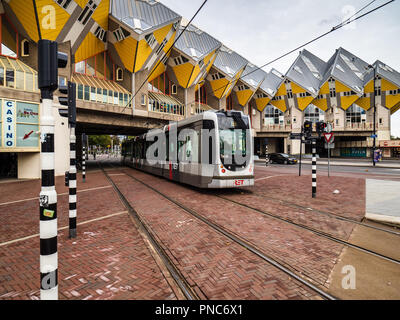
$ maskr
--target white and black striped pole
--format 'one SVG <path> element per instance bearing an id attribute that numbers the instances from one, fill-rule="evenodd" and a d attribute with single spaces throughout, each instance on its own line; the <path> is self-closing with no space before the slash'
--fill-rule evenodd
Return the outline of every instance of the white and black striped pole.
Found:
<path id="1" fill-rule="evenodd" d="M 312 140 L 312 197 L 314 198 L 316 197 L 317 189 L 317 168 L 316 149 L 316 140 L 314 137 Z"/>
<path id="2" fill-rule="evenodd" d="M 86 135 L 84 134 L 82 134 L 82 174 L 83 182 L 86 182 Z"/>
<path id="3" fill-rule="evenodd" d="M 57 233 L 57 194 L 55 188 L 55 173 L 54 169 L 55 165 L 54 148 L 54 119 L 52 115 L 52 109 L 53 103 L 52 99 L 43 98 L 42 103 L 41 118 L 40 122 L 41 128 L 41 152 L 40 157 L 42 185 L 40 195 L 40 281 L 41 279 L 40 294 L 41 300 L 58 300 L 58 276 Z"/>
<path id="4" fill-rule="evenodd" d="M 40 158 L 41 174 L 41 191 L 39 196 L 40 204 L 39 210 L 40 214 L 40 224 L 39 228 L 40 238 L 40 298 L 43 300 L 58 300 L 58 266 L 57 243 L 57 195 L 55 187 L 55 162 L 54 145 L 55 139 L 54 134 L 55 120 L 53 116 L 53 93 L 58 87 L 58 67 L 65 68 L 68 61 L 68 56 L 58 52 L 58 47 L 57 42 L 39 39 L 38 44 L 38 86 L 41 91 L 40 134 L 41 148 Z M 35 7 L 36 14 L 36 5 L 34 1 Z"/>

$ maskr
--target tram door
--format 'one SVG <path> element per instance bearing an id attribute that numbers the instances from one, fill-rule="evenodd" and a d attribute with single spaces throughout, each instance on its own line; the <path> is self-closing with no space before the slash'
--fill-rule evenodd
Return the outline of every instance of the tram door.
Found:
<path id="1" fill-rule="evenodd" d="M 167 153 L 169 177 L 170 180 L 179 181 L 179 161 L 178 152 L 177 137 L 176 130 L 175 128 L 166 134 L 167 144 L 170 148 L 167 148 Z"/>

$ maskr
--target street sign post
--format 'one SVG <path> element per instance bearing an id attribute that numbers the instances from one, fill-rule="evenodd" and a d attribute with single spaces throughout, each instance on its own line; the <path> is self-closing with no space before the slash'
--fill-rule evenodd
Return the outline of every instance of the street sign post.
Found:
<path id="1" fill-rule="evenodd" d="M 328 177 L 330 177 L 330 150 L 335 148 L 335 144 L 333 143 L 325 143 L 325 149 L 328 149 Z"/>
<path id="2" fill-rule="evenodd" d="M 334 134 L 332 133 L 325 133 L 327 132 L 323 133 L 324 138 L 326 142 L 326 143 L 330 144 L 328 143 L 333 143 L 334 139 Z"/>

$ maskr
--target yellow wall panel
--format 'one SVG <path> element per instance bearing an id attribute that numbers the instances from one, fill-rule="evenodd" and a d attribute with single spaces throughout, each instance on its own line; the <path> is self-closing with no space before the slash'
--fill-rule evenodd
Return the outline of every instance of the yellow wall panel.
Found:
<path id="1" fill-rule="evenodd" d="M 201 69 L 200 69 L 199 65 L 196 65 L 193 70 L 192 74 L 188 82 L 187 88 L 191 87 L 194 83 L 194 82 L 199 74 L 200 74 Z"/>
<path id="2" fill-rule="evenodd" d="M 212 81 L 210 81 L 210 84 L 212 88 L 214 96 L 220 99 L 222 98 L 225 90 L 230 83 L 227 79 L 223 78 L 225 79 L 220 79 Z"/>
<path id="3" fill-rule="evenodd" d="M 117 50 L 118 54 L 126 69 L 132 72 L 134 64 L 137 41 L 131 37 L 129 37 L 124 40 L 120 42 L 114 44 L 115 49 Z"/>
<path id="4" fill-rule="evenodd" d="M 282 96 L 287 94 L 286 88 L 284 83 L 282 83 L 277 92 L 275 95 L 276 96 Z"/>
<path id="5" fill-rule="evenodd" d="M 236 93 L 238 100 L 239 104 L 244 107 L 248 102 L 253 95 L 254 93 L 254 91 L 250 90 L 243 90 L 241 91 L 237 91 Z"/>
<path id="6" fill-rule="evenodd" d="M 311 103 L 320 109 L 320 110 L 325 111 L 327 110 L 328 106 L 327 100 L 325 99 L 314 99 Z"/>
<path id="7" fill-rule="evenodd" d="M 386 107 L 390 109 L 394 107 L 394 106 L 400 102 L 400 94 L 395 94 L 397 95 L 386 95 Z"/>
<path id="8" fill-rule="evenodd" d="M 163 43 L 162 42 L 165 38 L 169 32 L 172 28 L 172 24 L 171 24 L 164 27 L 153 32 L 154 36 L 159 44 Z"/>
<path id="9" fill-rule="evenodd" d="M 82 8 L 84 8 L 86 5 L 88 1 L 89 0 L 75 0 L 76 3 Z"/>
<path id="10" fill-rule="evenodd" d="M 308 91 L 303 88 L 297 85 L 296 83 L 292 82 L 291 83 L 292 93 L 295 94 L 304 93 Z"/>
<path id="11" fill-rule="evenodd" d="M 345 110 L 347 110 L 352 104 L 356 102 L 359 98 L 357 95 L 353 95 L 351 96 L 344 96 L 340 97 L 341 99 L 341 107 Z"/>
<path id="12" fill-rule="evenodd" d="M 153 69 L 154 71 L 151 75 L 148 80 L 149 83 L 160 76 L 165 72 L 166 68 L 164 64 L 163 63 L 159 63 L 157 67 L 157 63 Z"/>
<path id="13" fill-rule="evenodd" d="M 285 100 L 283 99 L 281 100 L 271 100 L 270 103 L 271 104 L 282 111 L 283 112 L 285 112 L 287 108 L 285 102 Z"/>
<path id="14" fill-rule="evenodd" d="M 299 109 L 303 111 L 307 108 L 314 99 L 312 96 L 308 96 L 304 97 L 298 97 L 297 100 Z"/>
<path id="15" fill-rule="evenodd" d="M 99 53 L 105 51 L 105 44 L 100 40 L 95 37 L 92 33 L 88 33 L 88 35 L 87 35 L 78 49 L 75 54 L 75 63 L 82 61 Z"/>
<path id="16" fill-rule="evenodd" d="M 392 115 L 400 109 L 400 103 L 398 104 L 392 108 L 390 109 L 391 113 L 391 115 Z"/>
<path id="17" fill-rule="evenodd" d="M 364 93 L 373 93 L 374 91 L 374 81 L 372 80 L 365 86 L 364 91 Z"/>
<path id="18" fill-rule="evenodd" d="M 329 86 L 329 82 L 325 82 L 323 86 L 320 89 L 319 95 L 320 94 L 329 94 L 330 92 Z"/>
<path id="19" fill-rule="evenodd" d="M 395 90 L 400 89 L 397 86 L 390 82 L 382 78 L 381 81 L 381 89 L 382 91 Z"/>
<path id="20" fill-rule="evenodd" d="M 191 63 L 187 62 L 187 63 L 173 67 L 173 70 L 176 77 L 178 81 L 180 86 L 184 88 L 188 88 L 188 83 L 190 79 L 194 67 Z"/>
<path id="21" fill-rule="evenodd" d="M 102 0 L 98 7 L 93 14 L 92 17 L 103 29 L 107 31 L 108 29 L 108 20 L 109 14 L 110 0 Z"/>
<path id="22" fill-rule="evenodd" d="M 237 82 L 240 78 L 245 68 L 245 67 L 237 73 L 234 78 L 225 89 L 226 91 L 224 92 L 222 97 L 226 97 L 230 95 Z"/>
<path id="23" fill-rule="evenodd" d="M 355 103 L 356 104 L 362 108 L 367 111 L 368 110 L 370 109 L 371 105 L 370 101 L 370 97 L 362 97 L 358 99 Z"/>
<path id="24" fill-rule="evenodd" d="M 268 97 L 264 98 L 256 98 L 255 100 L 257 108 L 260 112 L 262 112 L 268 104 L 269 103 L 271 99 Z"/>
<path id="25" fill-rule="evenodd" d="M 336 92 L 347 92 L 352 91 L 349 87 L 345 85 L 338 81 L 335 81 Z"/>
<path id="26" fill-rule="evenodd" d="M 64 9 L 57 5 L 54 1 L 50 0 L 37 0 L 37 5 L 39 21 L 41 22 L 41 28 L 42 38 L 54 41 L 68 20 L 70 16 Z M 36 24 L 34 17 L 33 1 L 12 0 L 9 4 L 14 13 L 28 34 L 30 38 L 36 42 L 39 40 Z M 51 5 L 55 10 L 55 29 L 43 29 L 42 22 L 48 19 L 44 20 L 48 13 L 42 13 L 42 9 L 47 5 Z"/>
<path id="27" fill-rule="evenodd" d="M 135 72 L 140 71 L 144 65 L 144 64 L 146 61 L 150 56 L 152 52 L 152 50 L 150 46 L 147 43 L 145 39 L 143 39 L 139 41 L 137 53 L 136 58 L 135 68 Z"/>

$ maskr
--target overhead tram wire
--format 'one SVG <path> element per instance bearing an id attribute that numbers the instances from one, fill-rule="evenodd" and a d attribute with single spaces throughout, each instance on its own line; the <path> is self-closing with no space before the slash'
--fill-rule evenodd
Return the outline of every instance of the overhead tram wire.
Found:
<path id="1" fill-rule="evenodd" d="M 241 76 L 238 80 L 242 79 L 247 76 L 273 63 L 281 59 L 302 48 L 324 37 L 333 32 L 338 30 L 346 25 L 350 24 L 370 14 L 395 1 L 396 0 L 391 0 L 353 19 L 352 18 L 357 14 L 362 11 L 376 0 L 374 0 L 365 6 L 352 16 L 346 20 L 339 24 L 335 26 L 329 31 L 303 44 L 271 61 Z M 217 91 L 227 87 L 226 85 L 225 85 L 210 91 L 215 93 Z M 187 103 L 190 104 L 196 102 L 195 100 Z"/>
<path id="2" fill-rule="evenodd" d="M 166 53 L 167 56 L 173 48 L 175 44 L 183 34 L 186 30 L 187 28 L 192 22 L 196 17 L 201 10 L 208 1 L 209 0 L 205 0 L 193 16 L 186 26 L 185 26 L 183 30 L 175 40 L 169 49 Z M 139 88 L 131 98 L 128 102 L 126 106 L 124 108 L 121 113 L 123 113 L 125 110 L 136 96 L 144 85 L 145 85 L 150 77 L 158 67 L 160 65 L 161 61 L 161 59 L 160 59 L 155 67 L 154 67 L 152 72 L 148 75 Z"/>

